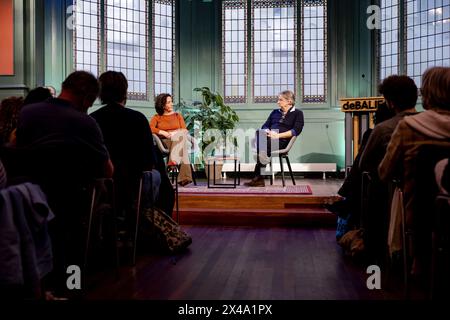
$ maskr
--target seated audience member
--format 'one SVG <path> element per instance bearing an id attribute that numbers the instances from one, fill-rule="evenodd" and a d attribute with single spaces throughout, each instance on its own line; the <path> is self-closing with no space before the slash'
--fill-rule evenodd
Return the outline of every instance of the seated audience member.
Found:
<path id="1" fill-rule="evenodd" d="M 362 175 L 363 171 L 360 167 L 360 158 L 365 149 L 371 135 L 374 130 L 369 128 L 363 135 L 358 153 L 356 156 L 351 169 L 345 179 L 343 184 L 338 191 L 338 194 L 344 198 L 326 206 L 327 209 L 337 214 L 342 218 L 347 219 L 348 228 L 359 227 L 360 220 Z M 374 115 L 375 129 L 387 120 L 392 118 L 394 114 L 390 108 L 386 104 L 382 104 L 378 108 Z"/>
<path id="2" fill-rule="evenodd" d="M 29 92 L 26 97 L 24 101 L 24 106 L 30 104 L 42 102 L 52 97 L 52 95 L 49 89 L 45 87 L 37 87 Z"/>
<path id="3" fill-rule="evenodd" d="M 141 113 L 126 107 L 127 97 L 128 81 L 122 72 L 108 71 L 99 76 L 101 102 L 106 105 L 91 114 L 91 115 L 98 123 L 102 131 L 105 143 L 110 154 L 115 169 L 114 177 L 119 203 L 116 203 L 121 211 L 131 209 L 133 202 L 137 198 L 138 184 L 143 171 L 153 171 L 153 195 L 157 196 L 159 192 L 160 182 L 160 173 L 155 169 L 157 166 L 157 160 L 151 132 L 149 127 L 147 118 Z"/>
<path id="4" fill-rule="evenodd" d="M 60 187 L 56 185 L 62 182 L 68 182 L 72 185 L 88 182 L 97 177 L 112 177 L 113 168 L 108 152 L 103 141 L 103 137 L 96 121 L 87 115 L 87 109 L 91 107 L 97 96 L 99 88 L 97 80 L 93 75 L 87 72 L 77 71 L 68 76 L 62 85 L 62 92 L 58 98 L 51 98 L 46 101 L 24 107 L 20 114 L 17 132 L 17 147 L 37 157 L 30 164 L 30 176 L 43 185 L 44 190 L 49 189 L 59 192 Z"/>
<path id="5" fill-rule="evenodd" d="M 0 109 L 0 146 L 7 145 L 15 145 L 17 123 L 19 114 L 24 102 L 22 97 L 11 97 L 5 99 L 1 102 Z"/>
<path id="6" fill-rule="evenodd" d="M 304 119 L 303 112 L 295 107 L 295 96 L 293 92 L 289 91 L 282 91 L 278 97 L 278 104 L 280 108 L 272 111 L 260 130 L 257 133 L 257 161 L 254 173 L 254 178 L 249 182 L 245 183 L 246 186 L 257 187 L 265 187 L 264 177 L 261 174 L 261 168 L 265 167 L 266 164 L 261 162 L 261 157 L 264 161 L 268 156 L 269 158 L 272 151 L 279 150 L 286 148 L 292 136 L 297 136 L 302 132 L 304 124 Z M 261 135 L 267 141 L 259 141 Z"/>
<path id="7" fill-rule="evenodd" d="M 151 131 L 159 136 L 160 136 L 162 141 L 170 151 L 169 159 L 169 163 L 180 164 L 180 171 L 178 176 L 179 184 L 182 186 L 186 186 L 192 182 L 192 175 L 188 149 L 188 143 L 187 139 L 188 133 L 185 122 L 181 114 L 173 111 L 173 103 L 171 95 L 166 93 L 161 93 L 155 99 L 155 107 L 157 114 L 153 116 L 150 122 Z"/>
<path id="8" fill-rule="evenodd" d="M 388 145 L 386 154 L 378 168 L 379 178 L 385 181 L 398 177 L 402 183 L 407 228 L 415 232 L 426 227 L 420 223 L 425 221 L 416 217 L 416 208 L 417 204 L 415 199 L 418 195 L 416 191 L 418 187 L 416 183 L 416 176 L 427 168 L 416 168 L 416 159 L 421 146 L 433 147 L 450 148 L 450 67 L 434 67 L 429 69 L 423 74 L 421 91 L 423 104 L 425 111 L 416 115 L 406 117 L 399 122 Z M 418 246 L 415 242 L 415 262 L 413 272 L 421 273 L 421 267 L 424 261 L 420 247 L 425 248 L 422 244 Z"/>
<path id="9" fill-rule="evenodd" d="M 52 240 L 55 266 L 54 281 L 55 288 L 61 290 L 65 289 L 66 272 L 67 266 L 72 264 L 80 265 L 83 247 L 83 220 L 89 208 L 89 196 L 86 191 L 86 187 L 94 178 L 112 177 L 113 167 L 99 127 L 95 120 L 86 114 L 98 95 L 99 88 L 97 79 L 90 73 L 82 71 L 76 71 L 68 76 L 62 84 L 62 91 L 58 98 L 52 98 L 40 103 L 25 106 L 20 113 L 17 131 L 17 148 L 19 152 L 22 174 L 39 184 L 47 195 L 49 204 L 55 214 L 55 218 L 50 222 L 49 229 Z"/>
<path id="10" fill-rule="evenodd" d="M 406 116 L 417 114 L 415 107 L 418 96 L 418 91 L 417 87 L 412 79 L 406 76 L 393 75 L 383 80 L 380 86 L 379 91 L 385 98 L 387 106 L 395 112 L 395 116 L 388 120 L 376 126 L 371 134 L 359 161 L 359 165 L 362 171 L 366 171 L 370 172 L 372 176 L 377 174 L 378 166 L 385 155 L 387 146 L 398 123 L 401 120 Z"/>
<path id="11" fill-rule="evenodd" d="M 384 96 L 387 106 L 396 114 L 392 118 L 376 125 L 371 134 L 359 161 L 359 167 L 362 172 L 366 171 L 370 173 L 370 184 L 366 187 L 371 189 L 366 193 L 367 201 L 366 209 L 361 212 L 361 218 L 362 227 L 365 231 L 364 238 L 368 256 L 374 259 L 373 262 L 382 261 L 386 253 L 386 240 L 388 236 L 390 195 L 388 185 L 378 180 L 378 166 L 386 153 L 386 149 L 392 134 L 400 120 L 407 116 L 416 114 L 415 106 L 417 101 L 418 93 L 417 87 L 412 79 L 406 76 L 393 75 L 383 80 L 379 88 L 380 93 Z"/>

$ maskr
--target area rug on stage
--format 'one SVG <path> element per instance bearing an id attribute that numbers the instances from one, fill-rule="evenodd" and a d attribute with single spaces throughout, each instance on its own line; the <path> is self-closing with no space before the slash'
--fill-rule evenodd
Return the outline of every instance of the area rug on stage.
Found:
<path id="1" fill-rule="evenodd" d="M 281 187 L 283 186 L 271 186 L 269 185 L 265 187 L 247 187 L 242 185 L 235 188 L 209 188 L 205 185 L 196 185 L 191 184 L 191 185 L 184 187 L 179 187 L 179 193 L 185 194 L 206 193 L 233 194 L 273 194 L 312 195 L 312 191 L 310 185 L 300 185 Z"/>

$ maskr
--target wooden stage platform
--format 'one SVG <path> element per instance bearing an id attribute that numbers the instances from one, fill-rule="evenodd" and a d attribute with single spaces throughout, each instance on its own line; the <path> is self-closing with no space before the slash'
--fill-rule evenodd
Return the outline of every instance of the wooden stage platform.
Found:
<path id="1" fill-rule="evenodd" d="M 258 193 L 250 192 L 242 187 L 235 189 L 227 189 L 222 191 L 218 189 L 207 189 L 204 181 L 200 181 L 197 187 L 191 185 L 186 188 L 179 188 L 179 216 L 180 224 L 188 225 L 251 226 L 330 226 L 336 224 L 336 216 L 325 209 L 323 205 L 337 198 L 337 191 L 343 181 L 338 179 L 296 179 L 296 185 L 309 185 L 313 194 L 298 194 L 292 193 L 292 182 L 288 179 L 286 188 L 282 188 L 281 181 L 277 179 L 274 186 L 266 186 L 264 190 L 258 190 Z"/>

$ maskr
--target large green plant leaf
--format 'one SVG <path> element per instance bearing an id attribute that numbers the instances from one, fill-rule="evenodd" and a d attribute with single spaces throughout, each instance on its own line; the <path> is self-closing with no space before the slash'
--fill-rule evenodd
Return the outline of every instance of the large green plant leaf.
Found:
<path id="1" fill-rule="evenodd" d="M 235 111 L 229 106 L 224 103 L 224 99 L 219 93 L 213 92 L 207 87 L 199 87 L 192 90 L 201 94 L 202 100 L 201 102 L 195 101 L 189 104 L 182 99 L 175 109 L 182 114 L 185 120 L 188 130 L 193 134 L 196 127 L 196 122 L 201 123 L 201 134 L 210 129 L 217 129 L 225 133 L 226 130 L 234 129 L 239 118 Z M 237 141 L 230 141 L 228 142 L 236 145 Z M 208 145 L 208 141 L 203 145 L 203 149 Z"/>

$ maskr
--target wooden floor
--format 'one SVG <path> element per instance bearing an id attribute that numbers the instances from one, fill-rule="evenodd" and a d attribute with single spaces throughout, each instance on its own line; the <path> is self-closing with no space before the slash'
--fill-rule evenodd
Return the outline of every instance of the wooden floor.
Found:
<path id="1" fill-rule="evenodd" d="M 94 274 L 89 282 L 88 299 L 228 300 L 251 300 L 255 299 L 274 300 L 380 300 L 403 299 L 401 280 L 391 287 L 380 290 L 369 290 L 366 286 L 367 275 L 365 268 L 344 255 L 335 238 L 335 216 L 325 210 L 322 202 L 329 197 L 335 197 L 342 181 L 337 179 L 316 179 L 312 180 L 298 179 L 297 183 L 310 185 L 314 193 L 310 196 L 278 195 L 274 197 L 267 196 L 229 195 L 222 199 L 217 196 L 180 195 L 180 220 L 184 228 L 192 237 L 193 243 L 184 254 L 173 257 L 147 254 L 139 257 L 135 267 L 120 267 L 119 276 L 113 271 Z M 333 226 L 323 222 L 300 227 L 294 222 L 305 221 L 316 221 L 321 215 L 326 216 Z M 382 269 L 381 279 L 388 279 Z M 254 227 L 242 227 L 247 224 Z"/>
<path id="2" fill-rule="evenodd" d="M 225 299 L 236 300 L 259 299 L 277 300 L 324 299 L 354 300 L 363 299 L 384 299 L 389 298 L 384 290 L 367 290 L 366 285 L 366 275 L 362 268 L 343 257 L 340 247 L 335 242 L 335 229 L 217 227 L 187 226 L 184 229 L 192 235 L 193 243 L 187 252 L 174 258 L 166 256 L 144 256 L 139 258 L 136 267 L 121 267 L 119 280 L 114 277 L 114 272 L 106 272 L 95 276 L 95 281 L 91 283 L 91 289 L 87 297 L 93 299 L 197 299 L 214 300 Z"/>
<path id="3" fill-rule="evenodd" d="M 330 226 L 335 224 L 337 217 L 324 208 L 323 204 L 337 199 L 337 191 L 342 183 L 341 179 L 296 179 L 297 185 L 309 185 L 313 193 L 309 195 L 300 195 L 287 192 L 275 194 L 246 194 L 236 188 L 235 193 L 218 194 L 216 188 L 214 193 L 192 193 L 193 186 L 186 188 L 180 188 L 179 201 L 179 220 L 181 224 L 198 225 L 257 226 L 281 227 L 288 226 Z M 275 179 L 275 185 L 281 186 L 281 179 Z M 198 185 L 207 183 L 204 181 L 199 181 Z M 291 181 L 287 180 L 287 185 L 291 186 Z"/>

